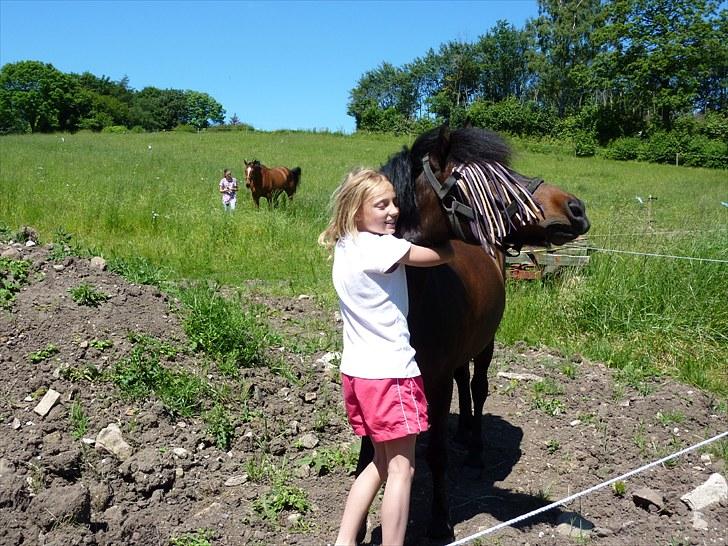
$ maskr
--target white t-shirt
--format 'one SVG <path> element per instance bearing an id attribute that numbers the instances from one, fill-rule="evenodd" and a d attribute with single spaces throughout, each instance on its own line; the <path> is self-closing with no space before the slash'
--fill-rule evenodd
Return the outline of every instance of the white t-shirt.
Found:
<path id="1" fill-rule="evenodd" d="M 371 379 L 417 377 L 421 373 L 415 361 L 415 351 L 411 346 L 407 322 L 408 306 L 408 292 L 404 265 L 396 263 L 410 250 L 411 242 L 388 235 L 378 235 L 367 232 L 361 232 L 354 236 L 347 236 L 338 241 L 334 249 L 333 283 L 338 295 L 343 324 L 343 350 L 340 371 L 350 376 Z"/>

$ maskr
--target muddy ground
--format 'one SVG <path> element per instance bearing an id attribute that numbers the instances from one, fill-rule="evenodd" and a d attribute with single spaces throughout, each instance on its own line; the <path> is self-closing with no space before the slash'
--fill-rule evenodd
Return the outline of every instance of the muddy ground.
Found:
<path id="1" fill-rule="evenodd" d="M 51 259 L 49 246 L 0 245 L 0 253 L 32 261 L 31 275 L 8 310 L 0 310 L 0 545 L 160 545 L 325 544 L 333 540 L 352 474 L 346 465 L 348 448 L 355 441 L 343 413 L 334 363 L 326 363 L 330 342 L 341 333 L 335 311 L 321 307 L 314 297 L 275 298 L 248 288 L 249 301 L 264 305 L 263 317 L 284 341 L 269 352 L 286 363 L 296 381 L 265 369 L 244 369 L 238 378 L 222 375 L 210 359 L 189 349 L 181 322 L 184 310 L 173 298 L 152 286 L 135 285 L 84 258 Z M 619 475 L 727 430 L 725 401 L 669 379 L 630 381 L 598 362 L 523 344 L 495 350 L 483 436 L 487 446 L 483 471 L 464 466 L 465 451 L 451 442 L 449 478 L 452 518 L 459 539 Z M 695 514 L 680 498 L 717 473 L 726 476 L 725 460 L 705 448 L 634 476 L 615 489 L 608 486 L 570 503 L 478 539 L 474 544 L 524 545 L 559 544 L 629 545 L 726 544 L 728 533 L 728 502 L 715 503 Z M 211 383 L 245 393 L 246 406 L 232 416 L 234 434 L 228 449 L 216 447 L 201 416 L 172 416 L 153 395 L 139 401 L 122 397 L 116 385 L 103 376 L 132 352 L 134 339 L 128 332 L 143 333 L 180 350 L 163 365 L 200 374 Z M 428 440 L 426 433 L 420 438 L 407 544 L 445 544 L 425 537 L 429 513 L 429 475 L 423 452 Z M 115 423 L 130 450 L 121 456 L 112 455 L 95 442 L 101 430 Z M 96 307 L 76 304 L 68 290 L 85 282 L 111 297 Z M 61 394 L 45 417 L 34 410 L 49 388 Z M 274 494 L 284 481 L 297 497 L 276 511 Z M 377 544 L 381 535 L 374 510 L 365 544 Z M 558 523 L 573 520 L 572 512 L 583 518 L 583 534 Z M 498 373 L 533 374 L 545 380 L 506 377 Z M 79 436 L 79 408 L 89 421 Z M 454 432 L 457 410 L 455 394 L 450 422 Z M 633 494 L 648 487 L 647 500 Z M 43 358 L 50 343 L 58 350 Z"/>

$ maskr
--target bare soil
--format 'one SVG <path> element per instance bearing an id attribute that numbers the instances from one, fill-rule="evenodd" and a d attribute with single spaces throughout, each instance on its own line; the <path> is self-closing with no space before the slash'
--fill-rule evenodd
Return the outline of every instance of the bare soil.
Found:
<path id="1" fill-rule="evenodd" d="M 265 318 L 283 338 L 297 342 L 269 349 L 285 360 L 301 381 L 293 382 L 266 369 L 245 369 L 238 380 L 222 376 L 206 356 L 186 350 L 164 365 L 197 371 L 216 384 L 249 389 L 252 419 L 236 421 L 235 436 L 227 452 L 212 444 L 202 418 L 173 418 L 154 397 L 141 402 L 124 399 L 111 381 L 64 378 L 63 368 L 83 369 L 90 363 L 104 373 L 132 351 L 128 332 L 144 333 L 179 347 L 187 347 L 179 304 L 155 287 L 135 285 L 80 258 L 51 261 L 48 246 L 18 247 L 21 257 L 33 262 L 29 283 L 20 291 L 10 310 L 0 310 L 0 420 L 0 545 L 144 545 L 195 544 L 189 534 L 205 528 L 210 544 L 325 544 L 333 541 L 352 475 L 343 465 L 321 475 L 307 461 L 322 450 L 339 450 L 356 442 L 343 413 L 336 373 L 323 363 L 324 350 L 301 350 L 302 346 L 316 347 L 317 336 L 339 335 L 335 311 L 320 307 L 312 297 L 283 298 L 254 293 L 253 300 L 268 306 Z M 459 539 L 602 482 L 726 430 L 726 413 L 710 395 L 667 378 L 634 386 L 616 380 L 615 371 L 601 363 L 526 344 L 496 348 L 483 434 L 486 444 L 484 469 L 465 467 L 465 450 L 451 441 L 449 478 L 452 518 Z M 702 510 L 703 525 L 679 498 L 705 482 L 712 473 L 726 474 L 723 459 L 698 450 L 626 480 L 623 496 L 608 487 L 482 538 L 473 543 L 508 545 L 594 544 L 599 546 L 673 544 L 727 544 L 728 504 L 724 501 Z M 249 476 L 241 485 L 224 485 L 262 461 L 289 470 L 289 482 L 306 493 L 309 508 L 298 515 L 287 509 L 272 520 L 253 508 L 273 487 L 270 481 Z M 407 544 L 445 544 L 424 536 L 429 516 L 429 476 L 424 454 L 428 439 L 425 433 L 419 441 Z M 97 433 L 116 422 L 133 453 L 124 461 L 93 445 Z M 96 308 L 76 304 L 67 290 L 85 281 L 111 297 Z M 591 529 L 590 535 L 567 537 L 557 527 L 561 516 L 577 512 Z M 534 381 L 504 378 L 498 372 L 536 374 L 561 392 L 535 398 Z M 90 422 L 83 438 L 74 438 L 71 406 L 82 407 Z M 48 388 L 62 395 L 44 418 L 33 411 Z M 379 544 L 380 531 L 375 501 L 365 544 Z M 657 495 L 659 506 L 634 499 L 633 493 L 646 486 Z M 53 344 L 58 352 L 35 364 L 30 356 Z M 318 445 L 304 448 L 302 437 L 313 432 Z M 454 432 L 457 416 L 456 390 L 450 420 Z M 99 347 L 98 340 L 112 341 L 112 347 Z"/>

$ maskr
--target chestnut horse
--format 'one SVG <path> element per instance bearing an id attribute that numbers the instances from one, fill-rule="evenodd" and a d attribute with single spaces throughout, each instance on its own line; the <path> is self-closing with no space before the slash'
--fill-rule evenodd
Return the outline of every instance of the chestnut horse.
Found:
<path id="1" fill-rule="evenodd" d="M 411 147 L 391 157 L 381 170 L 393 184 L 399 203 L 398 235 L 416 244 L 434 246 L 451 238 L 455 256 L 449 264 L 428 268 L 407 268 L 411 341 L 423 378 L 428 404 L 430 427 L 426 456 L 432 475 L 432 511 L 428 534 L 433 537 L 455 537 L 450 519 L 446 480 L 447 452 L 446 432 L 454 379 L 457 374 L 461 399 L 460 434 L 469 426 L 470 454 L 479 460 L 482 449 L 480 419 L 487 392 L 487 370 L 493 353 L 494 337 L 505 308 L 505 251 L 525 244 L 542 246 L 565 244 L 590 229 L 584 205 L 578 198 L 541 180 L 527 178 L 509 169 L 510 151 L 499 135 L 477 128 L 450 129 L 445 125 L 420 136 Z M 363 438 L 357 473 L 372 459 L 373 451 L 369 438 Z M 471 414 L 467 384 L 470 359 L 476 361 L 472 389 L 475 412 Z"/>
<path id="2" fill-rule="evenodd" d="M 269 168 L 263 165 L 257 160 L 253 160 L 249 163 L 244 159 L 246 179 L 246 186 L 252 191 L 252 197 L 256 207 L 258 209 L 260 197 L 264 197 L 268 199 L 269 205 L 273 204 L 278 195 L 285 192 L 290 200 L 296 191 L 300 181 L 301 171 L 300 167 L 289 169 L 285 167 L 277 167 Z"/>

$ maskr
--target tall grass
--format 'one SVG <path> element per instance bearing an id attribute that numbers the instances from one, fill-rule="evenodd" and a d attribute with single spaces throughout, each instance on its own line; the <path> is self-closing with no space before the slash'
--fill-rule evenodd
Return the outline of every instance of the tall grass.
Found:
<path id="1" fill-rule="evenodd" d="M 164 278 L 214 281 L 240 287 L 255 279 L 268 290 L 291 294 L 310 293 L 332 306 L 335 300 L 330 281 L 330 262 L 315 242 L 327 219 L 330 194 L 348 170 L 359 165 L 378 166 L 410 140 L 405 137 L 295 133 L 91 134 L 10 136 L 0 138 L 0 227 L 34 226 L 47 241 L 61 230 L 118 263 L 154 264 L 139 270 L 143 277 L 155 277 L 155 267 L 164 271 Z M 728 352 L 728 268 L 727 264 L 594 252 L 588 268 L 541 283 L 509 283 L 507 311 L 498 335 L 501 341 L 541 342 L 610 362 L 620 368 L 666 371 L 702 387 L 728 394 L 725 356 Z M 525 175 L 544 177 L 585 200 L 592 225 L 588 242 L 594 247 L 650 253 L 728 259 L 728 209 L 720 203 L 728 198 L 728 173 L 721 171 L 535 153 L 520 145 L 514 166 Z M 242 161 L 255 158 L 266 164 L 302 167 L 302 184 L 292 202 L 283 201 L 278 208 L 254 208 L 245 187 L 240 193 L 236 212 L 224 214 L 216 187 L 225 166 L 242 179 Z"/>

